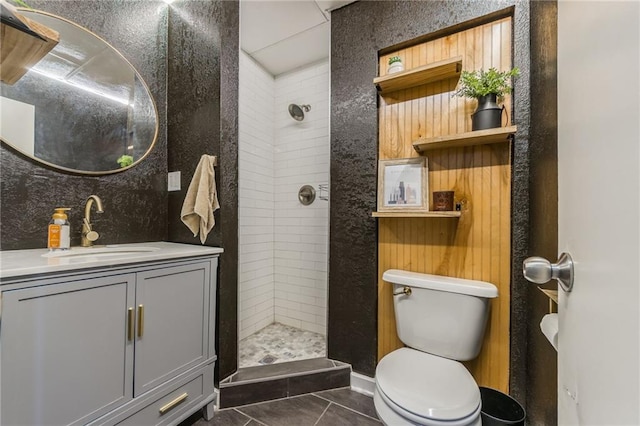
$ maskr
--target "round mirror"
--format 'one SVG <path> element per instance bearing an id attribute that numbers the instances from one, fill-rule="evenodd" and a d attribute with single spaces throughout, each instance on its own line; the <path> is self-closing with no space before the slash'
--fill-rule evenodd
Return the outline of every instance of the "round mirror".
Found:
<path id="1" fill-rule="evenodd" d="M 50 166 L 67 171 L 86 174 L 105 174 L 118 172 L 134 166 L 147 156 L 155 142 L 158 130 L 157 109 L 148 88 L 133 66 L 109 44 L 84 28 L 63 18 L 40 11 L 19 9 L 19 13 L 58 32 L 61 40 L 48 54 L 13 85 L 0 83 L 0 137 L 2 141 L 21 153 Z"/>

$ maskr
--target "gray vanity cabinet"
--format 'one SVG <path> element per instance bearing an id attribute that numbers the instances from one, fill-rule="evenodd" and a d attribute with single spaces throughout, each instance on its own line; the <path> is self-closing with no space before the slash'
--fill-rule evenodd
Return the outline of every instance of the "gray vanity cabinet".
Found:
<path id="1" fill-rule="evenodd" d="M 134 296 L 135 274 L 126 274 L 100 278 L 76 279 L 22 289 L 2 292 L 1 353 L 1 425 L 44 425 L 83 424 L 132 399 L 133 389 L 129 385 L 133 378 L 133 345 L 127 343 L 124 334 L 127 328 L 127 302 Z"/>
<path id="2" fill-rule="evenodd" d="M 89 424 L 161 424 L 172 423 L 212 401 L 214 396 L 213 379 L 214 360 L 215 300 L 217 257 L 211 257 L 83 273 L 12 283 L 2 286 L 0 334 L 0 425 Z"/>

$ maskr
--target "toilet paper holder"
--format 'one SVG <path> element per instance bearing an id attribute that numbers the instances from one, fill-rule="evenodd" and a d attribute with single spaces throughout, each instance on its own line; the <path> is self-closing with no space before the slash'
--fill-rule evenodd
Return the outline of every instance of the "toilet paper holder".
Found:
<path id="1" fill-rule="evenodd" d="M 538 290 L 539 290 L 549 298 L 549 313 L 557 313 L 558 299 L 558 290 L 545 289 L 537 286 Z M 555 311 L 554 308 L 554 304 L 555 306 Z"/>

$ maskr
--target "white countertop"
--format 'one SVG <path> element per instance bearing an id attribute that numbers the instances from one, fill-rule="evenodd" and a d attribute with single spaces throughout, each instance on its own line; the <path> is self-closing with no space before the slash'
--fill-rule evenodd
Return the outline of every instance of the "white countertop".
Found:
<path id="1" fill-rule="evenodd" d="M 98 245 L 90 248 L 74 247 L 66 251 L 57 251 L 51 252 L 47 249 L 37 249 L 0 251 L 0 280 L 37 274 L 54 273 L 100 267 L 109 267 L 134 263 L 173 259 L 188 257 L 219 254 L 223 252 L 223 248 L 206 246 L 164 242 L 149 242 L 145 243 L 122 244 L 102 246 Z"/>

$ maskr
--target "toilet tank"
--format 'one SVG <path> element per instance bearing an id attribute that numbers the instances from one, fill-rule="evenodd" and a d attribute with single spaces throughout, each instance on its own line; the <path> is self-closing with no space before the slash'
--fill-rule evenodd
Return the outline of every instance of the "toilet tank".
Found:
<path id="1" fill-rule="evenodd" d="M 415 349 L 454 360 L 465 361 L 475 358 L 480 351 L 488 316 L 490 299 L 498 296 L 496 285 L 486 282 L 398 270 L 386 270 L 382 279 L 392 284 L 394 293 L 401 293 L 393 296 L 397 331 L 400 339 L 405 345 Z M 402 293 L 403 287 L 410 287 L 411 294 Z"/>

